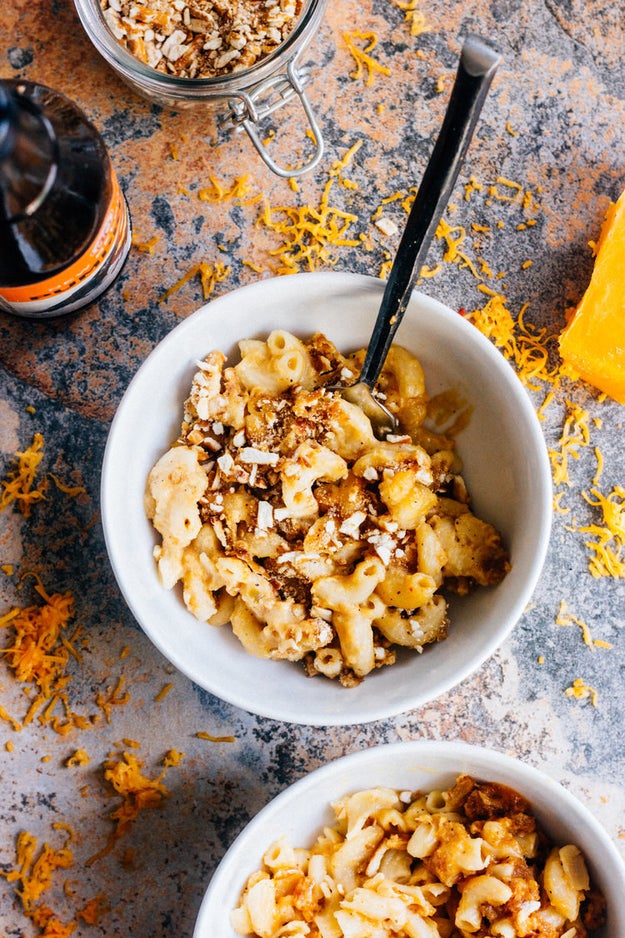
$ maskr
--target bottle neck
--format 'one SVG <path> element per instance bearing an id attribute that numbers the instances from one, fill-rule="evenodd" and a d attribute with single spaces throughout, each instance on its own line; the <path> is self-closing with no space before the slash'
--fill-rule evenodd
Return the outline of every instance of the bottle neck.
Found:
<path id="1" fill-rule="evenodd" d="M 12 223 L 33 215 L 42 205 L 55 182 L 58 165 L 58 143 L 53 127 L 38 106 L 29 98 L 19 92 L 19 85 L 15 90 L 0 81 L 0 221 Z"/>

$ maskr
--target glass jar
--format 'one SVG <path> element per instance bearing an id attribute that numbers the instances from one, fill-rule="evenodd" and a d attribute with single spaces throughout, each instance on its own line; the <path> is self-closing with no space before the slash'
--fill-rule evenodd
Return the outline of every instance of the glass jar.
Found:
<path id="1" fill-rule="evenodd" d="M 326 0 L 308 0 L 290 34 L 273 52 L 250 67 L 212 78 L 183 78 L 161 72 L 145 64 L 122 45 L 110 31 L 97 0 L 74 0 L 78 15 L 89 38 L 102 57 L 134 91 L 151 102 L 176 109 L 201 106 L 212 110 L 219 127 L 234 131 L 245 130 L 254 146 L 268 167 L 280 177 L 296 177 L 312 169 L 322 158 L 324 147 L 323 137 L 305 92 L 305 85 L 313 70 L 311 66 L 300 67 L 297 63 L 301 55 L 315 35 L 322 21 Z M 268 153 L 261 136 L 261 121 L 293 98 L 297 98 L 301 104 L 310 133 L 303 132 L 307 141 L 312 140 L 312 153 L 301 165 L 287 168 L 279 166 Z"/>

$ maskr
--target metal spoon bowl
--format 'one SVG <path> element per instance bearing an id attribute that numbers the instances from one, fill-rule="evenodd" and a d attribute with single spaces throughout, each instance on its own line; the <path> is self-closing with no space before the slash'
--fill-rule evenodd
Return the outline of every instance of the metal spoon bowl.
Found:
<path id="1" fill-rule="evenodd" d="M 441 217 L 455 184 L 481 110 L 496 70 L 501 60 L 500 54 L 478 36 L 468 36 L 464 42 L 454 83 L 442 126 L 411 209 L 391 270 L 358 381 L 351 386 L 333 386 L 327 390 L 338 391 L 348 401 L 360 407 L 370 420 L 375 434 L 382 439 L 397 429 L 397 418 L 375 397 L 374 388 L 395 335 L 405 313 L 411 294 Z"/>

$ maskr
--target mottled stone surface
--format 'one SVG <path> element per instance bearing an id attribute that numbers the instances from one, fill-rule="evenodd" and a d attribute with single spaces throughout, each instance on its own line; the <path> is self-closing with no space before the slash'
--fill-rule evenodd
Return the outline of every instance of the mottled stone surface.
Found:
<path id="1" fill-rule="evenodd" d="M 489 199 L 485 189 L 466 200 L 459 182 L 449 223 L 489 227 L 471 232 L 465 247 L 483 276 L 451 262 L 421 288 L 454 308 L 475 309 L 485 303 L 479 280 L 503 289 L 514 315 L 527 303 L 527 320 L 556 332 L 587 283 L 592 264 L 588 241 L 596 237 L 607 205 L 625 185 L 625 35 L 620 4 L 582 0 L 452 4 L 431 0 L 419 4 L 427 30 L 412 36 L 405 14 L 393 0 L 330 1 L 322 29 L 305 56 L 315 67 L 308 94 L 327 139 L 322 165 L 301 181 L 299 193 L 264 167 L 245 135 L 217 131 L 212 116 L 201 111 L 171 112 L 137 98 L 97 55 L 82 31 L 70 0 L 12 0 L 2 11 L 0 77 L 21 76 L 57 87 L 79 103 L 103 132 L 129 203 L 138 242 L 157 238 L 152 254 L 134 247 L 118 283 L 98 304 L 68 318 L 38 324 L 0 314 L 0 453 L 3 478 L 15 451 L 29 445 L 36 431 L 46 440 L 42 468 L 87 490 L 74 500 L 53 487 L 27 520 L 12 507 L 0 514 L 0 564 L 15 566 L 13 577 L 0 572 L 1 612 L 32 600 L 28 581 L 18 590 L 19 575 L 34 569 L 49 589 L 74 592 L 84 645 L 81 663 L 72 666 L 71 705 L 79 712 L 92 713 L 96 694 L 123 679 L 131 699 L 93 729 L 62 737 L 35 722 L 17 732 L 0 720 L 0 869 L 13 867 L 16 834 L 28 829 L 42 841 L 59 842 L 52 825 L 62 820 L 75 830 L 75 869 L 58 877 L 78 880 L 76 899 L 56 890 L 49 904 L 68 922 L 86 898 L 105 893 L 109 905 L 98 926 L 80 925 L 77 933 L 188 938 L 210 876 L 232 839 L 254 813 L 288 784 L 330 759 L 379 742 L 414 739 L 461 739 L 511 753 L 562 781 L 599 819 L 625 857 L 625 756 L 622 733 L 625 581 L 590 576 L 584 537 L 568 529 L 597 517 L 580 492 L 589 490 L 597 467 L 594 446 L 603 450 L 602 493 L 624 483 L 623 408 L 579 386 L 569 386 L 546 409 L 543 427 L 550 447 L 561 434 L 566 397 L 591 413 L 591 445 L 579 451 L 563 501 L 571 513 L 555 515 L 548 560 L 532 603 L 505 645 L 462 685 L 417 711 L 366 726 L 317 730 L 257 718 L 214 699 L 176 672 L 144 637 L 121 598 L 108 564 L 99 517 L 99 477 L 108 427 L 130 378 L 161 338 L 205 301 L 197 277 L 162 302 L 161 295 L 195 264 L 221 262 L 231 270 L 214 295 L 271 274 L 279 237 L 256 224 L 261 203 L 208 202 L 197 196 L 213 177 L 227 187 L 246 173 L 251 192 L 280 205 L 318 204 L 332 164 L 359 140 L 363 142 L 344 175 L 354 185 L 332 187 L 331 203 L 357 216 L 350 232 L 367 236 L 367 247 L 340 247 L 330 257 L 336 269 L 376 274 L 397 241 L 375 229 L 370 217 L 382 199 L 418 183 L 444 110 L 462 37 L 470 29 L 494 39 L 505 55 L 463 171 L 488 186 L 501 176 L 534 193 L 533 227 L 519 203 Z M 156 776 L 165 751 L 178 747 L 187 757 L 164 776 L 170 795 L 161 809 L 144 813 L 109 855 L 83 870 L 84 861 L 104 845 L 111 830 L 110 813 L 119 803 L 102 777 L 102 761 L 125 740 L 136 740 L 146 774 Z M 276 131 L 272 152 L 284 161 L 301 148 L 304 129 L 296 107 L 275 113 L 265 132 Z M 374 32 L 379 42 L 371 54 L 391 72 L 356 78 L 344 32 Z M 4 934 L 33 934 L 11 887 L 0 880 L 0 922 Z M 20 719 L 26 709 L 23 689 L 0 659 L 0 704 Z M 585 646 L 580 629 L 554 623 L 561 601 L 612 649 Z M 577 676 L 598 690 L 597 706 L 564 694 Z M 81 746 L 91 763 L 71 770 L 63 764 Z M 234 743 L 212 743 L 195 737 L 198 731 L 235 736 Z M 130 841 L 136 850 L 130 870 L 120 862 Z M 400 203 L 389 203 L 385 213 L 401 224 Z M 175 687 L 159 704 L 154 696 L 170 680 Z M 531 393 L 538 408 L 546 396 L 543 388 Z M 431 265 L 441 258 L 441 245 L 433 245 Z"/>

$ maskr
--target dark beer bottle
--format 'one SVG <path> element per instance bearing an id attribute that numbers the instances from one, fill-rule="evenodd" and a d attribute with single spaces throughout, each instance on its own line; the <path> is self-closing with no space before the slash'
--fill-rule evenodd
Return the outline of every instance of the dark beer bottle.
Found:
<path id="1" fill-rule="evenodd" d="M 48 87 L 21 80 L 0 80 L 0 309 L 22 316 L 37 318 L 50 317 L 70 312 L 91 303 L 109 287 L 120 272 L 130 248 L 131 230 L 127 206 L 101 135 L 72 101 Z"/>

